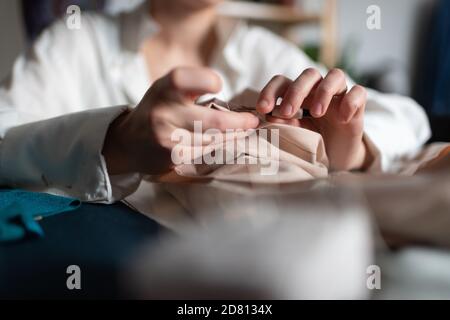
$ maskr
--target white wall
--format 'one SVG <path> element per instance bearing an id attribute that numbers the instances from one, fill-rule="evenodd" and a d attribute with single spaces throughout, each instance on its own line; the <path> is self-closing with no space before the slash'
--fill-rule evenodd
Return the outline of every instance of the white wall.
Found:
<path id="1" fill-rule="evenodd" d="M 410 60 L 415 38 L 414 33 L 416 26 L 415 24 L 418 13 L 423 3 L 427 0 L 339 0 L 340 4 L 339 11 L 339 38 L 341 47 L 352 38 L 358 39 L 360 47 L 357 63 L 362 69 L 367 70 L 377 67 L 378 63 L 383 60 L 392 59 L 403 62 L 407 66 Z M 366 26 L 366 22 L 368 15 L 365 10 L 371 5 L 376 5 L 380 7 L 381 11 L 381 30 L 369 30 Z"/>
<path id="2" fill-rule="evenodd" d="M 3 79 L 8 73 L 14 60 L 24 47 L 24 40 L 23 31 L 20 8 L 20 0 L 0 0 L 0 79 Z"/>
<path id="3" fill-rule="evenodd" d="M 361 74 L 373 71 L 381 70 L 386 67 L 390 67 L 392 72 L 388 81 L 393 90 L 401 93 L 410 94 L 410 80 L 414 77 L 415 70 L 417 47 L 421 34 L 426 26 L 423 22 L 428 18 L 432 6 L 435 0 L 337 0 L 338 6 L 338 37 L 339 53 L 345 50 L 353 52 L 351 62 L 356 73 Z M 368 16 L 367 9 L 370 5 L 378 5 L 381 10 L 381 30 L 369 30 L 366 24 Z M 320 10 L 324 0 L 297 0 L 304 5 L 306 10 L 315 11 Z M 307 40 L 311 38 L 311 32 L 302 35 Z"/>
<path id="4" fill-rule="evenodd" d="M 339 42 L 341 49 L 352 41 L 356 41 L 357 53 L 354 61 L 356 69 L 362 72 L 377 70 L 389 64 L 394 68 L 392 82 L 403 93 L 409 93 L 409 83 L 415 72 L 417 48 L 424 29 L 426 25 L 424 23 L 429 14 L 433 1 L 427 0 L 339 0 Z M 366 26 L 367 15 L 366 10 L 369 5 L 378 5 L 381 10 L 381 30 L 369 30 Z"/>

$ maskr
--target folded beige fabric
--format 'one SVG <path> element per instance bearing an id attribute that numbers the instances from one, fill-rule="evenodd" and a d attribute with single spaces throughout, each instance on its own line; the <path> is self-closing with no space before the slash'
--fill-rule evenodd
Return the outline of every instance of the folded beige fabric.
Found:
<path id="1" fill-rule="evenodd" d="M 179 145 L 175 152 L 179 154 L 181 159 L 184 155 L 189 154 L 188 160 L 177 166 L 172 174 L 158 179 L 158 181 L 177 181 L 176 175 L 197 179 L 208 179 L 254 183 L 281 183 L 327 177 L 328 173 L 328 160 L 323 140 L 320 134 L 306 129 L 280 124 L 268 123 L 260 116 L 261 124 L 256 130 L 230 132 L 209 144 L 201 146 L 195 145 Z M 256 116 L 255 103 L 251 106 L 233 103 L 226 103 L 216 99 L 212 99 L 202 104 L 206 107 L 213 108 L 225 112 L 253 112 Z M 247 97 L 252 93 L 246 92 Z"/>
<path id="2" fill-rule="evenodd" d="M 210 178 L 218 180 L 263 183 L 275 183 L 295 181 L 326 177 L 328 173 L 328 161 L 322 137 L 317 133 L 303 129 L 285 125 L 266 124 L 242 138 L 238 138 L 213 147 L 205 148 L 202 156 L 209 155 L 212 151 L 216 154 L 223 154 L 225 158 L 224 164 L 211 164 L 203 163 L 198 165 L 192 164 L 183 164 L 175 168 L 176 173 L 184 177 Z M 263 129 L 271 131 L 270 141 L 265 135 L 260 134 Z M 274 138 L 279 145 L 273 143 Z"/>

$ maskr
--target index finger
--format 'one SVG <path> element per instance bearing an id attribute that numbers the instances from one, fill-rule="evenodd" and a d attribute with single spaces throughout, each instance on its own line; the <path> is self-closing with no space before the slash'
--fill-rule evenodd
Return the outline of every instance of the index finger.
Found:
<path id="1" fill-rule="evenodd" d="M 300 76 L 291 84 L 283 98 L 283 100 L 280 106 L 280 113 L 284 118 L 288 119 L 295 115 L 299 110 L 302 106 L 306 98 L 310 95 L 311 91 L 315 88 L 322 79 L 322 77 L 318 70 L 311 68 L 307 68 L 309 69 L 304 70 Z"/>
<path id="2" fill-rule="evenodd" d="M 263 89 L 260 94 L 257 104 L 257 111 L 262 114 L 267 114 L 273 111 L 275 107 L 278 98 L 283 97 L 286 91 L 293 81 L 286 77 L 281 75 L 276 75 L 278 76 L 273 77 Z"/>
<path id="3" fill-rule="evenodd" d="M 229 130 L 241 129 L 244 130 L 253 129 L 259 126 L 259 118 L 251 113 L 246 112 L 220 111 L 196 105 L 191 105 L 178 108 L 177 113 L 178 114 L 175 121 L 177 127 L 181 127 L 194 132 L 195 126 L 195 121 L 200 123 L 203 131 L 210 129 L 217 129 L 222 132 Z"/>

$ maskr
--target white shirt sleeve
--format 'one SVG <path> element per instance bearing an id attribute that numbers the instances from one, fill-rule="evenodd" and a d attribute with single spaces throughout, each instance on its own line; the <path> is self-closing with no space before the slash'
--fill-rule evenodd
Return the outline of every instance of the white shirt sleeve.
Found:
<path id="1" fill-rule="evenodd" d="M 423 108 L 410 98 L 398 95 L 390 94 L 383 94 L 373 90 L 368 90 L 368 101 L 366 106 L 365 131 L 368 136 L 373 142 L 378 149 L 381 159 L 381 167 L 384 172 L 395 171 L 397 161 L 405 157 L 411 157 L 417 154 L 423 146 L 431 137 L 431 131 L 428 119 Z"/>
<path id="2" fill-rule="evenodd" d="M 425 112 L 416 102 L 409 98 L 397 95 L 383 94 L 374 90 L 368 90 L 368 98 L 365 116 L 365 134 L 371 141 L 376 148 L 377 155 L 380 159 L 381 169 L 386 172 L 394 170 L 396 161 L 403 157 L 413 156 L 431 136 L 431 131 L 428 119 Z M 290 43 L 261 28 L 253 28 L 247 35 L 244 44 L 251 49 L 241 51 L 249 55 L 243 59 L 251 66 L 247 71 L 256 70 L 255 77 L 256 87 L 263 87 L 275 74 L 282 74 L 292 79 L 296 78 L 308 67 L 318 68 L 324 76 L 327 72 L 326 68 L 313 62 L 306 54 Z M 255 52 L 263 52 L 259 59 L 255 58 Z M 349 77 L 348 84 L 349 88 L 355 84 Z"/>
<path id="3" fill-rule="evenodd" d="M 84 94 L 80 83 L 95 75 L 96 53 L 90 40 L 88 23 L 83 25 L 84 29 L 72 33 L 66 29 L 64 23 L 60 22 L 42 35 L 26 55 L 21 56 L 15 64 L 11 75 L 0 88 L 0 186 L 50 192 L 76 197 L 86 202 L 110 203 L 123 198 L 133 192 L 140 183 L 140 175 L 110 178 L 102 154 L 104 140 L 110 123 L 128 107 L 124 106 L 87 110 L 89 100 L 88 93 Z M 83 54 L 77 54 L 74 49 L 75 45 L 83 49 Z M 117 189 L 110 181 L 117 182 Z"/>
<path id="4" fill-rule="evenodd" d="M 109 125 L 126 108 L 120 107 L 112 107 L 66 115 L 61 117 L 20 125 L 12 128 L 7 131 L 0 145 L 0 184 L 16 188 L 24 188 L 37 190 L 56 189 L 65 194 L 90 202 L 109 202 L 113 201 L 110 183 L 104 160 L 101 154 L 106 133 Z"/>

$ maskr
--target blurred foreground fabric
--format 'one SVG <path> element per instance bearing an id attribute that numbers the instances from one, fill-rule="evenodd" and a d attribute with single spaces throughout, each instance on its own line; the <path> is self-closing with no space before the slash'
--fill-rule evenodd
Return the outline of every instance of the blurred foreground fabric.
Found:
<path id="1" fill-rule="evenodd" d="M 375 175 L 344 173 L 332 175 L 327 178 L 275 185 L 213 181 L 202 183 L 194 182 L 154 184 L 144 181 L 137 193 L 126 200 L 129 205 L 176 232 L 181 237 L 162 237 L 160 242 L 147 244 L 132 260 L 123 285 L 132 297 L 158 299 L 208 299 L 212 298 L 265 299 L 352 299 L 393 298 L 396 290 L 401 290 L 397 297 L 406 297 L 407 283 L 424 281 L 420 276 L 429 277 L 429 268 L 435 268 L 438 275 L 446 274 L 445 269 L 433 267 L 433 261 L 443 260 L 449 268 L 448 257 L 430 253 L 419 255 L 430 257 L 429 263 L 422 263 L 422 269 L 408 266 L 409 273 L 401 277 L 397 274 L 404 263 L 401 256 L 397 259 L 391 249 L 418 246 L 444 251 L 450 249 L 450 144 L 436 144 L 427 148 L 413 159 L 408 159 L 395 175 Z M 370 269 L 383 262 L 387 269 L 381 274 L 390 278 L 391 292 L 373 292 L 367 283 Z M 450 283 L 444 281 L 438 285 L 435 278 L 420 285 L 427 290 L 409 297 L 439 297 L 450 295 Z M 415 254 L 409 261 L 418 261 Z M 401 282 L 396 288 L 395 281 Z"/>

